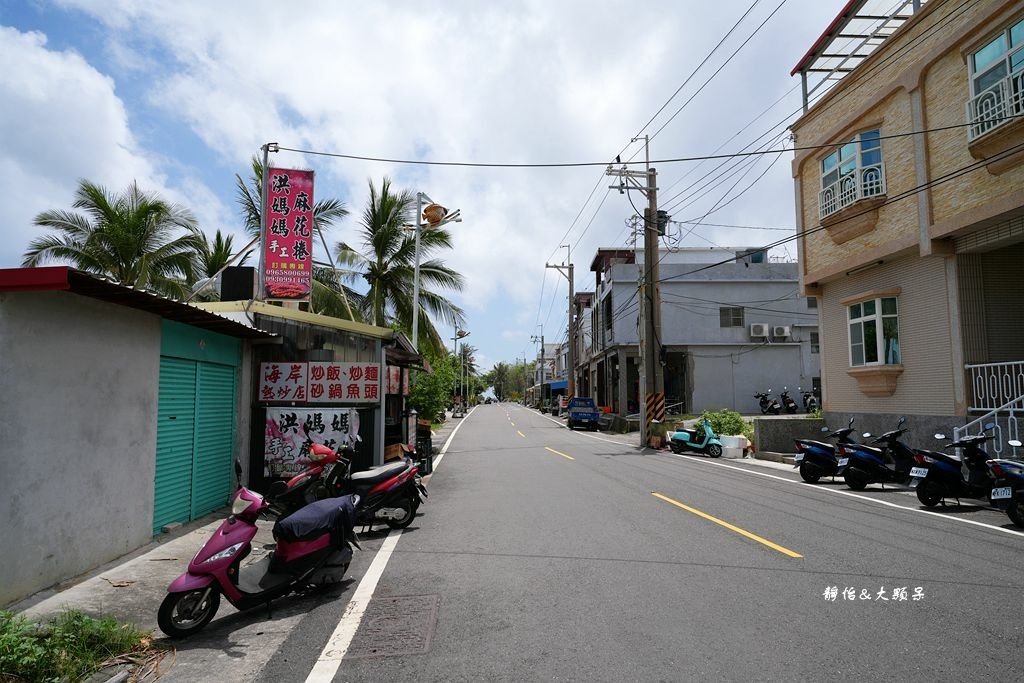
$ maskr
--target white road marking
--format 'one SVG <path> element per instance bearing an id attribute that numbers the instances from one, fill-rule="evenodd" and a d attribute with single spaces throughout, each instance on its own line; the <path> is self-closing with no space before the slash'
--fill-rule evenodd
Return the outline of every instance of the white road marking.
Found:
<path id="1" fill-rule="evenodd" d="M 688 462 L 730 469 L 797 485 L 806 486 L 809 490 L 846 496 L 909 512 L 930 515 L 948 521 L 968 524 L 1002 532 L 1024 538 L 1024 533 L 1003 527 L 976 521 L 951 516 L 938 512 L 917 508 L 912 508 L 850 492 L 804 484 L 800 481 L 729 465 L 671 453 L 660 453 L 666 456 L 677 458 Z"/>
<path id="2" fill-rule="evenodd" d="M 306 679 L 306 683 L 327 683 L 333 680 L 358 628 L 388 561 L 402 533 L 400 529 L 389 533 L 366 573 L 361 580 L 338 624 Z"/>
<path id="3" fill-rule="evenodd" d="M 402 530 L 392 530 L 385 539 L 370 566 L 359 583 L 338 624 L 306 679 L 306 683 L 327 683 L 333 680 L 348 649 L 356 633 L 381 577 L 402 533 Z M 458 431 L 475 409 L 474 406 L 453 430 L 444 444 L 434 465 L 435 472 Z"/>

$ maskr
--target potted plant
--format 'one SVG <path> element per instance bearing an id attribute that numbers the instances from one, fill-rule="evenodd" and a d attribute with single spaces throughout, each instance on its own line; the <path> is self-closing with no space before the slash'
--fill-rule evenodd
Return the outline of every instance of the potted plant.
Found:
<path id="1" fill-rule="evenodd" d="M 661 448 L 667 439 L 668 431 L 668 426 L 667 424 L 655 421 L 650 424 L 648 432 L 648 443 L 651 448 Z"/>

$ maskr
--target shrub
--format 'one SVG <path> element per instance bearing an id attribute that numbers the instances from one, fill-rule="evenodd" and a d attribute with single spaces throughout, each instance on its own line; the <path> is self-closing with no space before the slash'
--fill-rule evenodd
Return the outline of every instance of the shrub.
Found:
<path id="1" fill-rule="evenodd" d="M 109 618 L 95 619 L 72 609 L 58 616 L 48 626 L 38 627 L 23 617 L 7 612 L 0 612 L 0 681 L 44 681 L 83 680 L 100 668 L 105 661 L 124 655 L 134 655 L 128 659 L 147 657 L 146 651 L 153 646 L 148 634 L 129 625 L 122 625 Z"/>
<path id="2" fill-rule="evenodd" d="M 703 419 L 707 418 L 716 434 L 721 435 L 742 435 L 752 442 L 753 438 L 753 425 L 743 419 L 742 415 L 737 412 L 724 409 L 715 412 L 707 411 L 701 414 L 701 419 L 696 426 L 698 440 L 703 439 Z"/>

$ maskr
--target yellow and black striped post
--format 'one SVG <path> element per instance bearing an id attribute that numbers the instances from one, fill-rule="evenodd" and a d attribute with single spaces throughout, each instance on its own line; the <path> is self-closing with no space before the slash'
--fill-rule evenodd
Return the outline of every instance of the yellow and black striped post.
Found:
<path id="1" fill-rule="evenodd" d="M 665 401 L 665 393 L 649 393 L 646 397 L 646 421 L 648 428 L 653 421 L 664 422 L 666 412 Z"/>

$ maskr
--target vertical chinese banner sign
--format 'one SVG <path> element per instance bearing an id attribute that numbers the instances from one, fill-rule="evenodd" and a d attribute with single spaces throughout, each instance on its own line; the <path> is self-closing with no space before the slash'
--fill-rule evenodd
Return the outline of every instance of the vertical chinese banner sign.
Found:
<path id="1" fill-rule="evenodd" d="M 266 232 L 263 236 L 263 298 L 272 300 L 309 301 L 312 288 L 313 171 L 268 168 Z"/>

